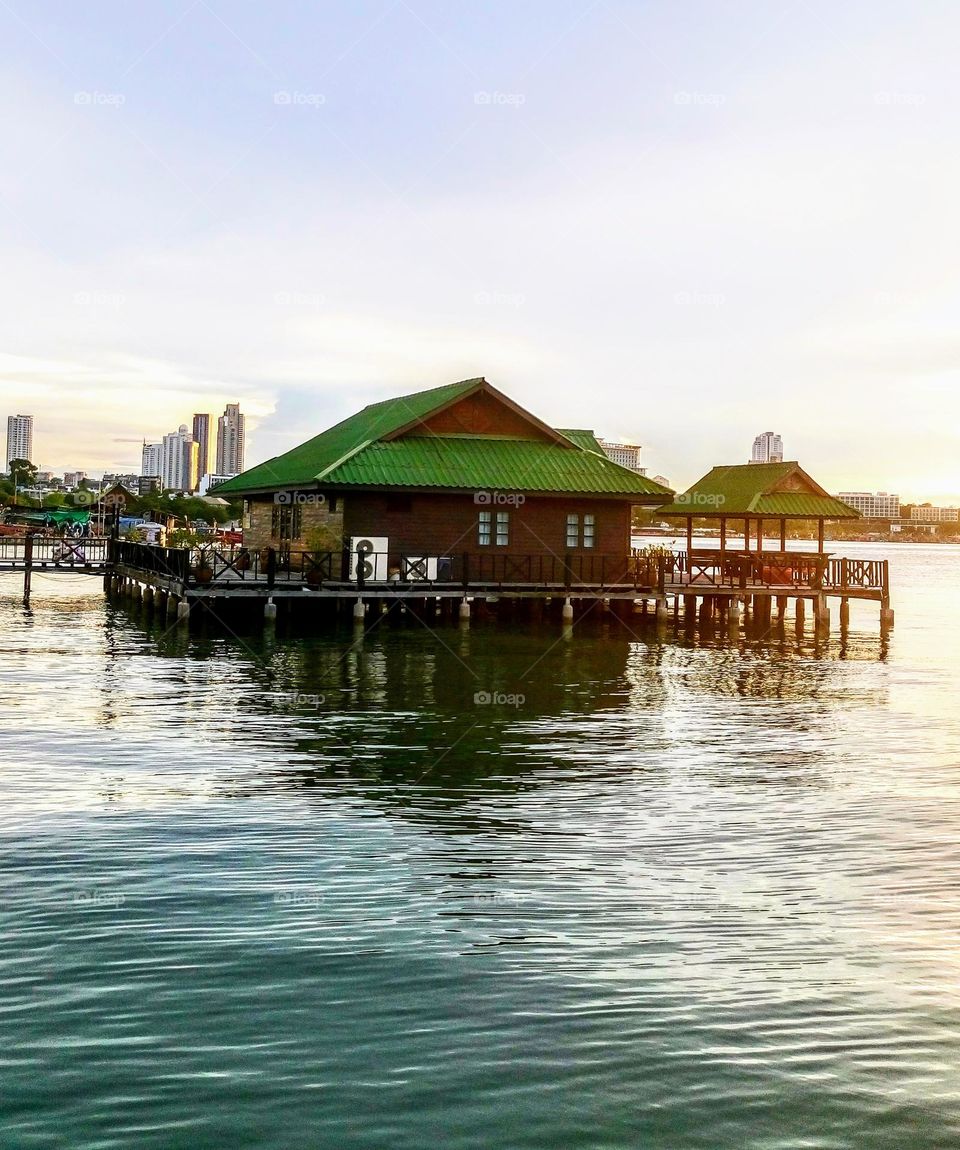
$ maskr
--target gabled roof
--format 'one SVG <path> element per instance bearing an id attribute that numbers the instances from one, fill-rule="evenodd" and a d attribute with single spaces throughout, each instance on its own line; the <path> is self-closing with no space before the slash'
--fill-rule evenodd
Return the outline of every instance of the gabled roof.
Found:
<path id="1" fill-rule="evenodd" d="M 268 492 L 289 488 L 402 488 L 462 490 L 482 489 L 539 492 L 603 494 L 634 498 L 647 504 L 672 494 L 669 489 L 607 459 L 591 431 L 559 432 L 524 410 L 482 378 L 477 378 L 373 404 L 303 444 L 213 488 L 212 494 L 230 496 Z M 481 390 L 504 406 L 529 427 L 529 436 L 431 432 L 422 426 L 425 420 Z"/>
<path id="2" fill-rule="evenodd" d="M 657 514 L 668 517 L 685 517 L 690 516 L 711 518 L 749 516 L 768 516 L 772 518 L 805 518 L 842 519 L 859 518 L 859 512 L 830 495 L 805 472 L 796 461 L 779 463 L 751 464 L 715 467 L 671 503 L 659 509 Z"/>

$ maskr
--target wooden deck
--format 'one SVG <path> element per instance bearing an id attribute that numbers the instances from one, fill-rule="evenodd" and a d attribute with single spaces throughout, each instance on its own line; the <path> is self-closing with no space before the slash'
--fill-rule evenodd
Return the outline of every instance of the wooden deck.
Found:
<path id="1" fill-rule="evenodd" d="M 737 615 L 742 607 L 766 612 L 773 601 L 782 614 L 786 600 L 812 601 L 816 617 L 828 616 L 827 597 L 839 598 L 842 612 L 851 598 L 879 602 L 882 620 L 892 624 L 888 562 L 800 552 L 773 551 L 683 550 L 623 555 L 586 553 L 519 555 L 507 554 L 391 557 L 390 578 L 383 578 L 388 557 L 366 554 L 361 559 L 346 552 L 288 553 L 272 549 L 254 554 L 241 547 L 180 549 L 105 539 L 69 540 L 0 538 L 0 570 L 22 570 L 25 574 L 25 598 L 29 598 L 30 571 L 83 573 L 104 576 L 105 584 L 126 583 L 171 597 L 178 604 L 226 599 L 272 605 L 276 600 L 345 599 L 353 602 L 501 598 L 655 602 L 658 615 L 697 608 Z"/>

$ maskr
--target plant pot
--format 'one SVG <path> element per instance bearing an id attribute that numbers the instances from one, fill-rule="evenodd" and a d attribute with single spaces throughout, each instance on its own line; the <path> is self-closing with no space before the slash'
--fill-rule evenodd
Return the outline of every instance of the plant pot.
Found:
<path id="1" fill-rule="evenodd" d="M 195 568 L 193 573 L 195 581 L 198 585 L 207 585 L 212 581 L 213 575 L 213 569 L 210 567 L 204 567 L 200 568 Z"/>
<path id="2" fill-rule="evenodd" d="M 323 581 L 323 576 L 321 570 L 315 567 L 307 572 L 305 579 L 306 583 L 312 587 L 319 587 Z"/>
<path id="3" fill-rule="evenodd" d="M 236 560 L 234 566 L 237 571 L 248 571 L 251 565 L 251 558 L 249 553 L 245 552 L 240 554 Z"/>

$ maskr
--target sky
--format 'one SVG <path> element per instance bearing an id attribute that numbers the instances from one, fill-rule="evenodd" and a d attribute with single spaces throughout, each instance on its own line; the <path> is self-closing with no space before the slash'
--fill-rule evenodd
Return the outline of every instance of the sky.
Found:
<path id="1" fill-rule="evenodd" d="M 683 488 L 715 464 L 746 462 L 756 433 L 779 431 L 787 452 L 831 490 L 885 490 L 938 502 L 960 501 L 960 147 L 960 76 L 955 59 L 960 10 L 954 2 L 622 2 L 618 0 L 349 0 L 92 0 L 1 0 L 0 14 L 0 414 L 34 414 L 34 462 L 54 470 L 138 471 L 141 443 L 236 400 L 247 414 L 248 466 L 285 450 L 372 401 L 480 374 L 549 423 L 643 444 L 645 466 Z"/>

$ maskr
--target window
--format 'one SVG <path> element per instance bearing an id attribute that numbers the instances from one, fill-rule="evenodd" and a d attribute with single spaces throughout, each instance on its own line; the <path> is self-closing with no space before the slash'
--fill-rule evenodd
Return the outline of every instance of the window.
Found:
<path id="1" fill-rule="evenodd" d="M 593 548 L 595 541 L 595 516 L 592 514 L 584 514 L 583 519 L 583 531 L 582 544 L 584 548 Z"/>
<path id="2" fill-rule="evenodd" d="M 271 537 L 283 541 L 300 539 L 302 530 L 302 508 L 298 505 L 275 505 L 272 510 Z"/>
<path id="3" fill-rule="evenodd" d="M 569 513 L 566 518 L 566 546 L 567 550 L 580 548 L 591 549 L 595 547 L 596 532 L 595 527 L 595 515 L 591 513 L 583 514 L 581 528 L 581 516 L 576 513 Z"/>
<path id="4" fill-rule="evenodd" d="M 478 528 L 478 544 L 482 546 L 488 546 L 493 542 L 498 546 L 507 546 L 509 542 L 509 511 L 499 511 L 495 513 L 488 511 L 483 511 L 479 513 Z"/>

